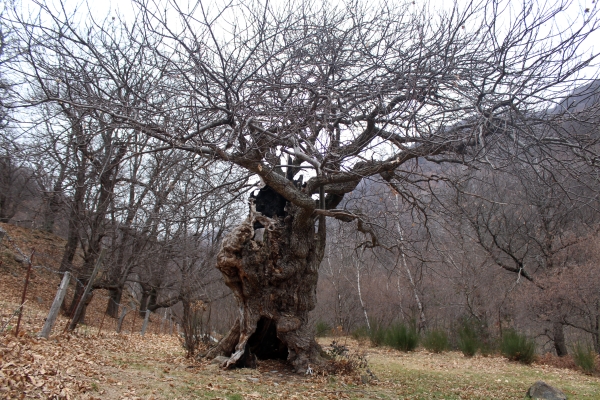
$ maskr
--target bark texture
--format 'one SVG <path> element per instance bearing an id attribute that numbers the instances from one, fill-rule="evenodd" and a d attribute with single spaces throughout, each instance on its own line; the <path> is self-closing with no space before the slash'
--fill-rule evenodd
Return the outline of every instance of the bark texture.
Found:
<path id="1" fill-rule="evenodd" d="M 315 340 L 313 327 L 309 323 L 309 312 L 316 306 L 316 288 L 318 277 L 318 269 L 324 253 L 325 239 L 325 217 L 321 216 L 316 220 L 311 211 L 304 210 L 288 203 L 285 218 L 268 218 L 256 212 L 252 201 L 249 217 L 225 238 L 217 258 L 217 267 L 223 274 L 225 282 L 232 290 L 239 306 L 239 316 L 234 326 L 218 345 L 207 353 L 206 357 L 213 358 L 220 355 L 230 357 L 222 366 L 226 367 L 251 365 L 254 359 L 286 358 L 295 368 L 296 372 L 305 372 L 307 368 L 320 363 L 320 348 Z M 255 235 L 254 222 L 260 222 L 264 227 L 264 234 Z"/>
<path id="2" fill-rule="evenodd" d="M 553 336 L 554 344 L 557 356 L 562 357 L 568 355 L 568 351 L 565 338 L 564 331 L 564 325 L 560 322 L 553 322 Z"/>

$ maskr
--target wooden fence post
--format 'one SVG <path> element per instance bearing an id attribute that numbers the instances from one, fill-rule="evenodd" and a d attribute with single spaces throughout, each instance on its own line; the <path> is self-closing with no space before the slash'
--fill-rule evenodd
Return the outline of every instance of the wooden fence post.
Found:
<path id="1" fill-rule="evenodd" d="M 141 332 L 141 336 L 144 336 L 146 331 L 151 311 L 147 309 L 146 312 L 142 328 Z"/>
<path id="2" fill-rule="evenodd" d="M 106 312 L 104 312 L 102 318 L 100 326 L 98 331 L 97 336 L 100 335 L 103 325 L 106 315 Z"/>
<path id="3" fill-rule="evenodd" d="M 133 307 L 133 316 L 131 330 L 131 334 L 133 334 L 134 333 L 136 317 L 137 317 L 137 312 L 135 307 Z"/>
<path id="4" fill-rule="evenodd" d="M 118 320 L 117 326 L 116 333 L 120 333 L 121 331 L 123 321 L 126 315 L 128 310 L 127 306 L 123 306 L 123 309 L 121 315 Z"/>
<path id="5" fill-rule="evenodd" d="M 20 311 L 18 317 L 15 333 L 15 336 L 18 337 L 19 327 L 20 329 L 20 324 L 22 316 L 24 310 L 23 306 L 24 306 L 26 294 L 30 278 L 32 266 L 32 261 L 35 250 L 34 250 L 29 258 L 29 260 L 26 278 L 24 286 L 21 300 L 20 305 Z"/>
<path id="6" fill-rule="evenodd" d="M 101 264 L 105 252 L 104 248 L 100 254 L 97 261 L 91 276 L 90 277 L 83 294 L 77 306 L 70 324 L 68 328 L 69 331 L 73 331 L 78 324 L 78 320 L 85 305 L 86 299 L 93 286 L 94 281 L 97 273 Z"/>
<path id="7" fill-rule="evenodd" d="M 39 335 L 41 337 L 48 339 L 50 335 L 52 328 L 54 324 L 63 301 L 67 290 L 70 279 L 70 272 L 65 272 L 62 280 L 51 307 L 47 317 L 43 328 Z"/>

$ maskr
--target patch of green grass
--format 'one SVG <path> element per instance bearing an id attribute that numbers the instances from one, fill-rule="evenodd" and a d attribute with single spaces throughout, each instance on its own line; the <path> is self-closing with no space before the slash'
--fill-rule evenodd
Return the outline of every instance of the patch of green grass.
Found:
<path id="1" fill-rule="evenodd" d="M 231 394 L 233 395 L 228 395 L 227 398 L 229 400 L 244 400 L 242 395 L 240 394 Z"/>
<path id="2" fill-rule="evenodd" d="M 404 356 L 400 359 L 392 354 L 382 354 L 370 357 L 370 367 L 381 382 L 385 382 L 385 390 L 382 384 L 377 387 L 377 395 L 392 394 L 392 398 L 427 399 L 437 398 L 450 399 L 523 399 L 527 390 L 536 380 L 543 380 L 565 392 L 569 398 L 596 398 L 600 390 L 600 379 L 594 378 L 585 379 L 582 374 L 571 371 L 558 374 L 555 369 L 547 370 L 533 366 L 505 362 L 504 358 L 464 358 L 456 352 L 448 352 L 434 355 L 418 351 Z"/>

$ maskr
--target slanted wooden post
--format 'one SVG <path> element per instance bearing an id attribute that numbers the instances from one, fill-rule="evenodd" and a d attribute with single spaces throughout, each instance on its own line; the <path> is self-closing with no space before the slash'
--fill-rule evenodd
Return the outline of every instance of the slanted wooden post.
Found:
<path id="1" fill-rule="evenodd" d="M 5 235 L 6 235 L 6 231 L 1 227 L 0 228 L 0 246 L 2 243 L 2 241 Z"/>
<path id="2" fill-rule="evenodd" d="M 137 312 L 134 306 L 133 311 L 134 311 L 133 314 L 131 330 L 131 334 L 133 334 L 135 326 L 136 316 L 137 318 Z"/>
<path id="3" fill-rule="evenodd" d="M 97 336 L 100 335 L 100 334 L 102 330 L 103 324 L 106 316 L 106 312 L 104 312 L 103 315 L 100 326 L 99 325 L 99 329 L 97 335 Z"/>
<path id="4" fill-rule="evenodd" d="M 128 310 L 127 306 L 123 306 L 123 309 L 121 315 L 118 320 L 117 326 L 116 333 L 120 333 L 121 331 L 123 321 L 128 311 Z"/>
<path id="5" fill-rule="evenodd" d="M 68 286 L 70 279 L 70 272 L 65 272 L 62 280 L 51 307 L 47 317 L 43 328 L 39 335 L 41 337 L 48 339 L 50 335 L 53 326 L 58 315 L 58 313 L 65 297 Z"/>
<path id="6" fill-rule="evenodd" d="M 102 261 L 104 254 L 104 248 L 100 254 L 97 261 L 91 276 L 90 277 L 83 294 L 74 313 L 73 317 L 70 324 L 68 328 L 69 331 L 73 331 L 77 325 L 78 320 L 85 305 L 87 297 L 89 293 L 92 289 L 94 281 Z"/>
<path id="7" fill-rule="evenodd" d="M 16 324 L 15 334 L 18 338 L 18 334 L 21 320 L 24 309 L 26 294 L 30 278 L 32 266 L 32 260 L 35 250 L 34 250 L 29 258 L 28 268 L 24 286 L 20 305 L 20 311 L 18 315 L 17 326 Z"/>
<path id="8" fill-rule="evenodd" d="M 144 336 L 146 331 L 149 320 L 150 312 L 151 314 L 150 310 L 147 309 L 145 313 L 145 316 L 141 332 L 141 336 Z"/>

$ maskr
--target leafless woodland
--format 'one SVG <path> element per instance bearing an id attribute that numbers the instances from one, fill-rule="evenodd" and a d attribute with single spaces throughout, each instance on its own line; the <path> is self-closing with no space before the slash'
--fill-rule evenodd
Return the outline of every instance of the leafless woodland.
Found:
<path id="1" fill-rule="evenodd" d="M 600 281 L 598 235 L 598 106 L 597 54 L 590 44 L 598 29 L 598 9 L 593 1 L 586 9 L 567 1 L 540 2 L 528 0 L 520 4 L 498 0 L 461 2 L 442 10 L 420 2 L 390 3 L 295 1 L 284 7 L 262 2 L 181 4 L 134 0 L 134 14 L 98 16 L 82 5 L 77 9 L 41 1 L 5 5 L 2 14 L 0 84 L 2 127 L 0 163 L 0 220 L 55 232 L 68 239 L 60 269 L 73 271 L 84 283 L 105 248 L 104 276 L 93 285 L 111 296 L 106 315 L 117 319 L 124 290 L 137 297 L 140 311 L 173 308 L 187 330 L 193 314 L 205 333 L 219 332 L 224 338 L 207 356 L 227 355 L 225 366 L 240 365 L 251 356 L 287 358 L 299 372 L 320 361 L 314 331 L 317 321 L 345 334 L 369 324 L 414 323 L 422 333 L 435 328 L 451 332 L 462 319 L 474 320 L 494 337 L 513 327 L 537 339 L 540 350 L 565 355 L 574 341 L 588 341 L 600 354 Z M 247 199 L 265 184 L 285 199 L 284 215 L 268 215 Z M 78 293 L 63 305 L 66 314 L 76 306 Z"/>

